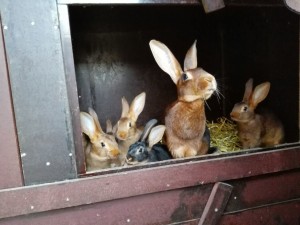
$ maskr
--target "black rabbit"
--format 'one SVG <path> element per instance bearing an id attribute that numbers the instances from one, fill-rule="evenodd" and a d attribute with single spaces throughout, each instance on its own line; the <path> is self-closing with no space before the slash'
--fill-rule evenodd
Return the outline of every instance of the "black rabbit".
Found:
<path id="1" fill-rule="evenodd" d="M 165 126 L 163 125 L 153 126 L 157 123 L 157 119 L 151 119 L 146 125 L 139 141 L 135 143 L 130 146 L 126 158 L 126 163 L 130 165 L 141 164 L 141 163 L 161 161 L 164 160 L 173 159 L 166 145 L 158 143 L 162 138 L 164 134 L 165 130 Z M 145 140 L 149 134 L 148 141 Z"/>

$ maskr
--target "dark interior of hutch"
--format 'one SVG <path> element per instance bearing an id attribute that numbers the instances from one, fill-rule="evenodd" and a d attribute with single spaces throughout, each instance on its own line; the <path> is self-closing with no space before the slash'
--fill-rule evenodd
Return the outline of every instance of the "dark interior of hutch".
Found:
<path id="1" fill-rule="evenodd" d="M 220 117 L 230 118 L 229 114 L 234 104 L 242 100 L 245 83 L 250 77 L 254 77 L 254 85 L 267 81 L 271 81 L 271 89 L 268 97 L 260 104 L 273 110 L 283 123 L 285 130 L 285 143 L 299 142 L 299 108 L 298 104 L 299 88 L 299 16 L 283 7 L 238 7 L 230 6 L 223 9 L 209 14 L 205 13 L 201 5 L 103 5 L 99 6 L 69 6 L 71 34 L 75 64 L 79 103 L 81 111 L 87 111 L 88 107 L 94 108 L 98 114 L 100 122 L 104 127 L 106 119 L 110 119 L 115 123 L 121 116 L 121 97 L 126 96 L 130 103 L 136 95 L 144 91 L 146 92 L 146 102 L 145 107 L 137 122 L 142 125 L 152 118 L 158 119 L 160 123 L 164 123 L 164 113 L 166 106 L 177 98 L 176 88 L 171 80 L 158 66 L 154 60 L 149 47 L 149 40 L 154 39 L 160 40 L 168 46 L 182 64 L 186 51 L 197 38 L 198 64 L 207 71 L 215 76 L 221 93 L 221 97 L 214 96 L 207 101 L 206 114 L 208 121 L 214 121 Z"/>

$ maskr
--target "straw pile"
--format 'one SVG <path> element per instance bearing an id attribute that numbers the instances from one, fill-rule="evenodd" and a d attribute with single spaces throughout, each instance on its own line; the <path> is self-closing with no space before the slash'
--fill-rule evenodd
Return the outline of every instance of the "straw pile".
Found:
<path id="1" fill-rule="evenodd" d="M 224 117 L 220 117 L 222 118 L 218 118 L 216 122 L 208 122 L 207 125 L 210 131 L 211 139 L 211 145 L 212 147 L 216 147 L 222 152 L 228 152 L 237 151 L 241 149 L 238 136 L 237 133 L 237 129 L 236 124 L 232 121 Z"/>

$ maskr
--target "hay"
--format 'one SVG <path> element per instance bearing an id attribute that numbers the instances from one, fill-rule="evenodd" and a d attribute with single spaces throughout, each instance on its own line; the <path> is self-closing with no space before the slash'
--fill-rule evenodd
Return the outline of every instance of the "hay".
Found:
<path id="1" fill-rule="evenodd" d="M 216 123 L 212 121 L 213 122 L 207 122 L 207 125 L 210 131 L 211 139 L 211 145 L 212 147 L 216 147 L 222 152 L 230 152 L 237 151 L 241 149 L 241 146 L 239 142 L 239 137 L 238 139 L 236 124 L 232 121 L 224 117 L 222 117 L 217 119 Z"/>

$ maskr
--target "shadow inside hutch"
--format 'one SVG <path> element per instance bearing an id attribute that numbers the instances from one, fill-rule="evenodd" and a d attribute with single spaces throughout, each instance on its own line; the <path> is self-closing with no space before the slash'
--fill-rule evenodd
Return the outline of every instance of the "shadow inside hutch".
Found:
<path id="1" fill-rule="evenodd" d="M 89 106 L 95 109 L 103 128 L 107 119 L 111 119 L 114 124 L 121 116 L 121 99 L 124 95 L 130 103 L 137 94 L 145 91 L 147 96 L 145 107 L 138 120 L 140 125 L 144 125 L 149 119 L 154 118 L 158 119 L 160 123 L 164 123 L 164 111 L 167 105 L 177 99 L 176 88 L 169 76 L 160 69 L 154 60 L 149 47 L 149 40 L 154 39 L 160 40 L 168 46 L 182 65 L 186 51 L 197 38 L 198 60 L 198 65 L 216 77 L 220 91 L 224 97 L 219 99 L 215 96 L 208 100 L 206 110 L 207 120 L 211 121 L 223 116 L 229 118 L 229 114 L 234 104 L 242 99 L 245 82 L 253 76 L 255 85 L 265 81 L 271 81 L 271 89 L 267 98 L 261 105 L 271 108 L 283 122 L 286 134 L 285 143 L 299 142 L 299 16 L 291 12 L 284 7 L 229 7 L 210 14 L 204 14 L 202 6 L 191 5 L 187 6 L 177 5 L 102 5 L 100 6 L 69 6 L 71 32 L 79 99 L 80 111 L 87 111 Z M 197 158 L 216 157 L 214 156 L 196 157 Z M 158 163 L 165 164 L 170 162 Z"/>

